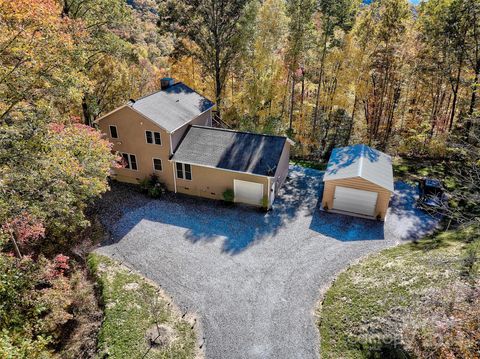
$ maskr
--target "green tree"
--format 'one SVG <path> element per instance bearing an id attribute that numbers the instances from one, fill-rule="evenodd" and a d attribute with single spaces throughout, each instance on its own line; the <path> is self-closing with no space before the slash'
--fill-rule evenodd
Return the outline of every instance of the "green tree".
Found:
<path id="1" fill-rule="evenodd" d="M 222 97 L 227 76 L 233 65 L 244 49 L 246 41 L 246 32 L 253 20 L 255 6 L 249 6 L 250 0 L 233 0 L 229 1 L 209 0 L 158 0 L 159 6 L 159 17 L 158 25 L 162 33 L 170 33 L 175 37 L 173 56 L 178 59 L 184 57 L 191 57 L 201 65 L 205 76 L 213 78 L 215 85 L 215 100 L 219 114 L 222 107 Z"/>

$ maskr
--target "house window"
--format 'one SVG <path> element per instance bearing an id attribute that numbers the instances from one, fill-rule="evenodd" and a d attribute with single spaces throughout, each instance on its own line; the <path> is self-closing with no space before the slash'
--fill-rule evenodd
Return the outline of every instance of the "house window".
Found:
<path id="1" fill-rule="evenodd" d="M 132 154 L 122 153 L 123 162 L 125 163 L 125 167 L 126 169 L 137 170 L 137 165 L 136 156 Z"/>
<path id="2" fill-rule="evenodd" d="M 190 164 L 186 164 L 177 162 L 176 165 L 177 174 L 177 178 L 183 179 L 190 180 L 192 179 L 191 166 Z"/>
<path id="3" fill-rule="evenodd" d="M 154 171 L 162 171 L 162 163 L 161 159 L 155 158 L 153 158 L 153 167 Z"/>
<path id="4" fill-rule="evenodd" d="M 146 141 L 147 143 L 152 144 L 161 145 L 161 139 L 160 132 L 146 131 Z"/>
<path id="5" fill-rule="evenodd" d="M 112 138 L 118 138 L 118 136 L 117 127 L 115 125 L 111 125 L 109 126 L 110 132 L 111 139 Z"/>

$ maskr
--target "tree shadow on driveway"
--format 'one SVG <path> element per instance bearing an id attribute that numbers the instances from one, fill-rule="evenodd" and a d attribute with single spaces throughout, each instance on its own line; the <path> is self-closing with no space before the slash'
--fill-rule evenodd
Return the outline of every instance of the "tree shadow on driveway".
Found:
<path id="1" fill-rule="evenodd" d="M 403 241 L 418 239 L 424 236 L 434 230 L 438 224 L 439 218 L 432 217 L 427 213 L 416 206 L 416 201 L 418 197 L 418 191 L 416 187 L 400 181 L 394 183 L 395 191 L 391 199 L 385 222 L 326 212 L 317 208 L 316 212 L 313 216 L 310 229 L 322 234 L 328 237 L 343 241 L 381 240 L 386 239 L 390 240 Z"/>
<path id="2" fill-rule="evenodd" d="M 227 205 L 219 201 L 198 198 L 182 195 L 172 195 L 160 200 L 146 200 L 144 205 L 125 212 L 121 220 L 114 224 L 109 244 L 117 242 L 127 235 L 139 222 L 144 221 L 161 223 L 167 226 L 157 226 L 160 235 L 162 230 L 169 231 L 166 227 L 171 226 L 180 228 L 184 238 L 194 243 L 208 242 L 223 239 L 222 251 L 231 254 L 237 254 L 261 240 L 274 237 L 286 226 L 290 223 L 307 221 L 315 209 L 322 187 L 322 172 L 301 167 L 293 166 L 290 170 L 288 178 L 278 195 L 272 210 L 266 213 L 256 208 L 239 205 Z M 108 193 L 106 197 L 120 195 Z M 105 210 L 109 210 L 108 206 L 103 206 Z M 123 204 L 128 207 L 128 203 Z"/>
<path id="3" fill-rule="evenodd" d="M 396 195 L 392 200 L 392 206 L 386 223 L 370 220 L 323 212 L 318 209 L 323 189 L 323 172 L 292 165 L 287 181 L 281 189 L 270 212 L 266 213 L 254 208 L 240 205 L 229 206 L 217 201 L 180 195 L 172 195 L 160 200 L 145 199 L 142 205 L 130 210 L 126 209 L 122 219 L 110 226 L 112 235 L 108 244 L 112 244 L 119 241 L 141 222 L 148 222 L 165 224 L 158 226 L 142 226 L 142 231 L 152 231 L 147 235 L 162 236 L 171 236 L 173 241 L 181 237 L 191 242 L 199 244 L 222 240 L 222 253 L 234 255 L 242 252 L 262 240 L 298 236 L 314 236 L 318 234 L 341 241 L 383 240 L 387 232 L 405 240 L 414 227 L 415 231 L 422 225 L 422 231 L 431 228 L 411 205 L 412 195 L 410 187 L 400 186 Z M 113 196 L 110 201 L 121 201 L 121 193 L 108 193 L 104 197 Z M 399 231 L 395 226 L 402 226 L 405 220 L 408 225 Z M 106 213 L 101 216 L 108 217 L 109 206 L 103 206 Z M 127 208 L 129 203 L 120 203 Z"/>

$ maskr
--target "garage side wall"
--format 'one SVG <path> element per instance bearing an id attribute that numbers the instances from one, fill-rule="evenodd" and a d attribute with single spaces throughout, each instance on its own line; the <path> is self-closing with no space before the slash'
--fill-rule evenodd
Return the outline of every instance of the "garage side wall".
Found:
<path id="1" fill-rule="evenodd" d="M 290 149 L 290 145 L 289 141 L 285 141 L 285 144 L 281 155 L 275 175 L 275 190 L 277 193 L 279 189 L 283 184 L 288 174 L 289 167 Z"/>
<path id="2" fill-rule="evenodd" d="M 207 198 L 223 200 L 223 193 L 228 189 L 234 189 L 234 179 L 259 183 L 263 184 L 263 188 L 264 196 L 268 196 L 268 178 L 266 177 L 228 171 L 214 168 L 191 165 L 192 173 L 192 180 L 176 179 L 177 185 L 177 192 Z"/>
<path id="3" fill-rule="evenodd" d="M 390 191 L 387 190 L 359 177 L 354 178 L 334 180 L 324 182 L 324 188 L 322 202 L 322 206 L 324 209 L 326 205 L 329 209 L 333 208 L 334 195 L 336 186 L 348 187 L 351 188 L 368 191 L 373 191 L 378 193 L 378 197 L 377 202 L 375 213 L 380 216 L 382 220 L 385 218 L 388 208 L 391 195 Z"/>

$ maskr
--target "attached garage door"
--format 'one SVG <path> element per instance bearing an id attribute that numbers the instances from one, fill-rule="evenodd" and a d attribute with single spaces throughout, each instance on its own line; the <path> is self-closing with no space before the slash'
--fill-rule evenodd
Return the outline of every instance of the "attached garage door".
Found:
<path id="1" fill-rule="evenodd" d="M 336 186 L 334 196 L 333 209 L 361 214 L 369 216 L 374 216 L 378 194 L 377 192 L 373 192 L 338 186 Z"/>
<path id="2" fill-rule="evenodd" d="M 263 184 L 253 182 L 238 180 L 234 180 L 234 190 L 235 202 L 250 204 L 260 206 L 262 201 L 263 195 Z"/>

